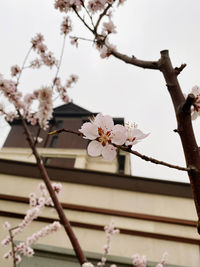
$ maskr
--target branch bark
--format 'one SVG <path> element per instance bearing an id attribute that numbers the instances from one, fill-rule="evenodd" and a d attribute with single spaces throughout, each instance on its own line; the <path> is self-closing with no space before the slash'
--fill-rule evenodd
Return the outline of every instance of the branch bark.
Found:
<path id="1" fill-rule="evenodd" d="M 115 57 L 125 62 L 126 63 L 140 67 L 146 69 L 154 69 L 158 70 L 159 68 L 159 61 L 146 61 L 138 59 L 134 56 L 130 57 L 126 55 L 111 49 L 108 47 L 111 51 L 111 54 Z"/>
<path id="2" fill-rule="evenodd" d="M 53 189 L 51 185 L 51 182 L 46 170 L 43 164 L 43 162 L 39 154 L 38 153 L 31 136 L 25 121 L 19 111 L 18 113 L 20 118 L 24 129 L 27 140 L 31 148 L 36 160 L 38 168 L 39 168 L 41 176 L 45 183 L 53 202 L 56 210 L 60 219 L 60 221 L 64 228 L 70 240 L 75 252 L 78 259 L 81 265 L 86 262 L 87 262 L 87 260 L 76 237 L 68 220 L 58 199 L 56 194 Z"/>
<path id="3" fill-rule="evenodd" d="M 191 117 L 190 108 L 194 100 L 192 95 L 185 100 L 185 98 L 181 90 L 177 77 L 176 71 L 173 67 L 167 50 L 161 51 L 160 67 L 159 68 L 163 75 L 166 82 L 167 87 L 173 103 L 177 121 L 177 132 L 179 133 L 183 148 L 187 167 L 191 168 L 188 172 L 197 213 L 200 222 L 200 160 L 200 156 L 198 146 L 195 137 L 192 125 Z"/>

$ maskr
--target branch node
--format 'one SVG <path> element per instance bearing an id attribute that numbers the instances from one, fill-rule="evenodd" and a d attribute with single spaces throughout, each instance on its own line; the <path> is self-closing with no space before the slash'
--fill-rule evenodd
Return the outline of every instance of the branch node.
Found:
<path id="1" fill-rule="evenodd" d="M 183 65 L 182 63 L 180 67 L 177 67 L 173 70 L 175 70 L 175 74 L 178 76 L 181 72 L 187 65 L 184 63 Z"/>

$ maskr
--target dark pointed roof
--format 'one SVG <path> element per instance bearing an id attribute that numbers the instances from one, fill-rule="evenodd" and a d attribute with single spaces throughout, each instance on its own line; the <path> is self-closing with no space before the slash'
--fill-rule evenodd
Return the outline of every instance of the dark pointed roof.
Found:
<path id="1" fill-rule="evenodd" d="M 54 108 L 53 116 L 88 116 L 92 114 L 95 114 L 91 112 L 71 102 L 67 104 L 65 104 L 56 108 Z"/>

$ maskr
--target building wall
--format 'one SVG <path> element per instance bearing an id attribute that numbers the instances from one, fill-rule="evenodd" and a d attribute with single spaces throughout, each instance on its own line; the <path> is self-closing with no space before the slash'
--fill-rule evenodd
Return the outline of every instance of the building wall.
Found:
<path id="1" fill-rule="evenodd" d="M 101 253 L 103 245 L 105 244 L 105 235 L 102 228 L 112 220 L 121 231 L 121 234 L 113 237 L 111 255 L 129 258 L 135 253 L 145 254 L 151 262 L 158 262 L 165 251 L 169 252 L 169 263 L 180 266 L 200 266 L 200 261 L 199 248 L 200 240 L 195 228 L 196 215 L 193 200 L 188 198 L 184 198 L 145 193 L 94 186 L 63 182 L 63 191 L 60 197 L 61 202 L 74 207 L 65 208 L 65 213 L 71 222 L 81 244 L 85 251 L 89 251 L 95 253 Z M 2 174 L 0 176 L 1 183 L 0 194 L 7 195 L 7 199 L 1 200 L 1 210 L 6 213 L 1 213 L 1 223 L 7 220 L 11 222 L 13 226 L 20 222 L 21 218 L 28 206 L 25 200 L 13 199 L 9 199 L 9 196 L 22 197 L 26 198 L 37 186 L 40 180 L 32 178 L 20 177 Z M 58 215 L 50 208 L 46 208 L 42 215 L 43 219 L 38 220 L 32 224 L 28 229 L 16 238 L 23 241 L 25 237 L 45 225 L 44 218 L 56 219 Z M 60 232 L 43 239 L 38 243 L 44 245 L 52 245 L 63 248 L 71 248 L 69 241 L 62 229 Z M 5 237 L 5 233 L 1 232 L 1 239 Z M 141 216 L 144 215 L 149 215 L 148 219 Z M 155 216 L 164 216 L 159 219 Z M 1 248 L 1 252 L 5 252 L 5 250 Z M 170 219 L 174 220 L 172 223 Z"/>

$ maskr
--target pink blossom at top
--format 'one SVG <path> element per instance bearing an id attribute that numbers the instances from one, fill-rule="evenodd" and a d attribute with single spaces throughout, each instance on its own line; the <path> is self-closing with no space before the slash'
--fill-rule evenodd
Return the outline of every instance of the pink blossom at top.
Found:
<path id="1" fill-rule="evenodd" d="M 118 6 L 124 3 L 126 0 L 118 0 Z"/>
<path id="2" fill-rule="evenodd" d="M 95 13 L 104 9 L 105 5 L 107 1 L 108 0 L 90 0 L 88 3 L 88 8 L 90 12 Z"/>
<path id="3" fill-rule="evenodd" d="M 136 144 L 149 135 L 149 132 L 148 134 L 144 134 L 141 130 L 138 129 L 136 124 L 126 123 L 125 125 L 127 132 L 127 136 L 125 144 L 127 146 L 131 146 Z"/>
<path id="4" fill-rule="evenodd" d="M 65 34 L 68 34 L 71 30 L 72 32 L 72 24 L 71 20 L 69 16 L 66 16 L 66 18 L 65 16 L 61 25 L 61 34 L 67 35 Z"/>
<path id="5" fill-rule="evenodd" d="M 122 145 L 126 140 L 126 130 L 124 126 L 118 124 L 114 125 L 113 119 L 108 115 L 103 116 L 102 114 L 98 114 L 94 119 L 91 119 L 91 122 L 88 122 L 84 123 L 79 131 L 84 134 L 84 138 L 87 139 L 92 140 L 89 144 L 87 150 L 89 155 L 92 156 L 96 157 L 101 155 L 107 160 L 113 160 L 116 156 L 116 148 L 111 144 Z"/>
<path id="6" fill-rule="evenodd" d="M 195 120 L 200 114 L 200 88 L 198 86 L 194 86 L 191 91 L 191 92 L 195 97 L 195 101 L 192 108 L 191 109 L 191 114 L 192 120 Z"/>

